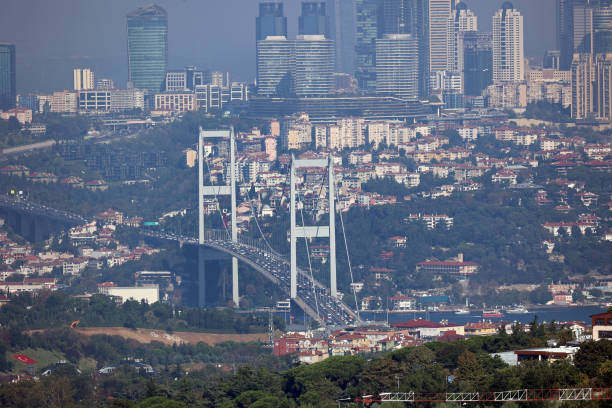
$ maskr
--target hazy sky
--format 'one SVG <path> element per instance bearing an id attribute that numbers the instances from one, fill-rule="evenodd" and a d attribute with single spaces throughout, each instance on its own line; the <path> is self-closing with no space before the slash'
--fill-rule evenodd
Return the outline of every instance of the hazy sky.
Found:
<path id="1" fill-rule="evenodd" d="M 72 67 L 89 66 L 95 69 L 96 77 L 112 77 L 121 87 L 126 83 L 127 71 L 125 14 L 139 7 L 151 4 L 151 0 L 2 0 L 2 11 L 0 15 L 0 42 L 14 43 L 17 47 L 18 92 L 23 92 L 38 89 L 45 91 L 62 87 L 69 88 L 72 84 Z M 205 68 L 230 71 L 235 80 L 252 80 L 255 74 L 255 22 L 258 0 L 160 0 L 156 3 L 166 9 L 169 15 L 169 68 L 180 68 L 188 63 Z M 526 55 L 539 57 L 546 49 L 554 48 L 555 17 L 554 0 L 514 0 L 514 4 L 524 16 Z M 492 14 L 502 5 L 503 0 L 465 0 L 469 7 L 474 10 L 479 19 L 479 28 L 486 31 L 490 30 Z M 290 35 L 295 35 L 300 0 L 284 0 Z"/>

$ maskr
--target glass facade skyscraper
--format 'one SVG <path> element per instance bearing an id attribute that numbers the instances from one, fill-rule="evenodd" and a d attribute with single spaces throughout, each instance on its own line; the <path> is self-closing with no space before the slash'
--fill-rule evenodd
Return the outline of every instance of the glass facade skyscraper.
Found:
<path id="1" fill-rule="evenodd" d="M 487 88 L 492 82 L 492 58 L 491 35 L 487 33 L 480 33 L 473 31 L 463 32 L 463 49 L 464 54 L 463 58 L 464 72 L 464 91 L 465 95 L 476 96 L 480 96 L 483 90 Z"/>
<path id="2" fill-rule="evenodd" d="M 334 42 L 321 35 L 299 35 L 295 41 L 295 93 L 298 97 L 313 96 L 325 96 L 330 94 L 333 89 L 334 49 Z"/>
<path id="3" fill-rule="evenodd" d="M 418 49 L 417 42 L 411 34 L 386 34 L 381 38 L 376 40 L 376 90 L 378 94 L 385 95 L 391 95 L 403 98 L 416 100 L 419 96 Z"/>
<path id="4" fill-rule="evenodd" d="M 360 91 L 367 93 L 375 92 L 376 86 L 376 41 L 378 34 L 378 18 L 377 14 L 378 0 L 356 0 L 356 43 L 355 47 L 356 59 L 356 70 L 355 74 Z"/>
<path id="5" fill-rule="evenodd" d="M 14 108 L 16 105 L 16 61 L 15 63 L 16 50 L 15 45 L 5 44 L 0 44 L 0 109 L 5 110 Z"/>
<path id="6" fill-rule="evenodd" d="M 329 34 L 328 38 L 334 40 L 336 57 L 335 72 L 342 72 L 350 74 L 354 74 L 355 70 L 355 35 L 356 37 L 355 24 L 356 15 L 355 12 L 355 0 L 327 0 L 326 12 L 328 16 L 329 26 Z"/>
<path id="7" fill-rule="evenodd" d="M 282 36 L 287 37 L 287 19 L 283 13 L 283 3 L 277 2 L 261 2 L 259 5 L 259 15 L 256 19 L 256 41 L 264 40 L 269 36 Z"/>
<path id="8" fill-rule="evenodd" d="M 323 35 L 327 38 L 329 38 L 329 33 L 326 12 L 326 4 L 322 2 L 302 2 L 301 13 L 299 20 L 299 35 Z"/>
<path id="9" fill-rule="evenodd" d="M 257 94 L 261 96 L 291 96 L 293 93 L 293 76 L 295 68 L 295 58 L 294 41 L 288 40 L 282 36 L 268 36 L 265 40 L 257 41 Z"/>
<path id="10" fill-rule="evenodd" d="M 129 80 L 134 87 L 152 92 L 158 92 L 163 88 L 168 62 L 168 17 L 166 11 L 159 6 L 153 5 L 148 7 L 137 9 L 127 15 L 128 61 Z"/>

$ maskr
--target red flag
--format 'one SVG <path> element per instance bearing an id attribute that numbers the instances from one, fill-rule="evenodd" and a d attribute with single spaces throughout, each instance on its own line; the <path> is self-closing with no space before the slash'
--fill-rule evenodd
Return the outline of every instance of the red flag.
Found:
<path id="1" fill-rule="evenodd" d="M 14 355 L 13 358 L 25 364 L 35 364 L 38 362 L 25 355 Z"/>

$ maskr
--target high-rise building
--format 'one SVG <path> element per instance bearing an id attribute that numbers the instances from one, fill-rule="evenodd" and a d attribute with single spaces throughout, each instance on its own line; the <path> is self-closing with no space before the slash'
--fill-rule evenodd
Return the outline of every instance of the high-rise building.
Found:
<path id="1" fill-rule="evenodd" d="M 375 70 L 376 64 L 376 42 L 378 31 L 377 0 L 356 0 L 356 43 L 355 47 L 356 59 L 356 69 L 355 73 L 360 91 L 367 93 L 375 92 L 376 87 L 376 74 Z"/>
<path id="2" fill-rule="evenodd" d="M 129 80 L 133 87 L 158 93 L 163 87 L 168 63 L 168 17 L 166 11 L 157 5 L 152 5 L 147 7 L 135 10 L 127 15 L 128 61 Z"/>
<path id="3" fill-rule="evenodd" d="M 83 68 L 84 69 L 78 68 L 73 70 L 73 76 L 74 90 L 89 90 L 94 89 L 95 80 L 94 79 L 94 74 L 92 70 Z"/>
<path id="4" fill-rule="evenodd" d="M 293 78 L 295 67 L 295 58 L 294 41 L 288 40 L 283 36 L 274 37 L 270 36 L 265 39 L 257 42 L 257 94 L 261 96 L 290 96 L 293 92 Z"/>
<path id="5" fill-rule="evenodd" d="M 287 19 L 283 13 L 283 2 L 264 1 L 259 3 L 259 15 L 256 20 L 256 41 L 264 40 L 269 36 L 283 36 L 287 37 Z"/>
<path id="6" fill-rule="evenodd" d="M 412 32 L 412 10 L 413 2 L 409 0 L 379 0 L 378 5 L 378 32 L 379 38 L 385 34 L 407 34 Z"/>
<path id="7" fill-rule="evenodd" d="M 593 15 L 594 7 L 588 0 L 584 1 L 575 1 L 573 5 L 573 45 L 575 53 L 592 53 L 594 49 Z"/>
<path id="8" fill-rule="evenodd" d="M 583 119 L 592 116 L 594 104 L 593 79 L 594 74 L 593 69 L 593 62 L 591 54 L 575 54 L 571 66 L 572 101 L 571 106 L 571 117 L 577 119 Z"/>
<path id="9" fill-rule="evenodd" d="M 595 89 L 594 89 L 596 104 L 595 109 L 597 118 L 609 121 L 612 120 L 612 54 L 598 54 L 596 58 L 595 67 Z"/>
<path id="10" fill-rule="evenodd" d="M 335 46 L 335 71 L 353 75 L 355 71 L 355 44 L 356 30 L 355 25 L 356 15 L 355 6 L 356 0 L 327 0 L 327 6 L 326 11 L 328 15 L 329 27 L 329 39 L 334 40 Z"/>
<path id="11" fill-rule="evenodd" d="M 497 11 L 493 17 L 493 81 L 522 81 L 524 78 L 524 55 L 523 32 L 523 16 L 514 7 L 511 2 L 504 2 L 501 9 Z"/>
<path id="12" fill-rule="evenodd" d="M 556 43 L 557 41 L 556 48 L 560 51 L 559 64 L 561 70 L 569 70 L 572 62 L 574 48 L 573 43 L 573 0 L 556 0 Z"/>
<path id="13" fill-rule="evenodd" d="M 108 78 L 101 78 L 96 81 L 96 89 L 104 90 L 108 90 L 113 89 L 115 88 L 113 80 Z"/>
<path id="14" fill-rule="evenodd" d="M 164 89 L 167 91 L 181 91 L 189 89 L 193 91 L 197 85 L 203 85 L 205 82 L 205 76 L 203 71 L 199 71 L 193 66 L 189 66 L 182 70 L 174 70 L 166 72 Z"/>
<path id="15" fill-rule="evenodd" d="M 381 38 L 376 40 L 376 92 L 383 95 L 392 95 L 408 99 L 417 99 L 419 95 L 418 61 L 419 57 L 416 39 L 410 34 L 386 34 Z"/>
<path id="16" fill-rule="evenodd" d="M 428 16 L 429 26 L 429 47 L 430 71 L 441 71 L 446 69 L 448 56 L 447 33 L 448 21 L 451 15 L 454 0 L 429 0 Z"/>
<path id="17" fill-rule="evenodd" d="M 299 29 L 298 31 L 299 35 L 323 35 L 327 38 L 329 38 L 329 34 L 326 12 L 326 6 L 325 2 L 319 1 L 303 1 L 301 7 L 301 14 L 299 18 Z"/>
<path id="18" fill-rule="evenodd" d="M 447 63 L 447 70 L 459 72 L 463 72 L 463 33 L 470 31 L 478 31 L 477 18 L 473 11 L 469 10 L 465 3 L 461 2 L 457 4 L 456 8 L 448 22 L 447 41 L 447 52 L 448 56 Z"/>
<path id="19" fill-rule="evenodd" d="M 305 96 L 325 96 L 332 92 L 334 83 L 333 79 L 334 61 L 334 42 L 321 35 L 302 35 L 296 37 L 295 44 L 295 64 L 294 87 L 296 95 L 300 97 Z"/>
<path id="20" fill-rule="evenodd" d="M 480 96 L 485 89 L 492 83 L 492 58 L 491 35 L 488 33 L 481 33 L 470 31 L 463 34 L 463 62 L 464 68 L 463 72 L 464 94 L 472 96 Z"/>
<path id="21" fill-rule="evenodd" d="M 594 45 L 594 53 L 601 54 L 612 53 L 612 6 L 606 5 L 608 6 L 599 5 L 601 6 L 594 10 L 593 17 Z"/>
<path id="22" fill-rule="evenodd" d="M 15 108 L 16 104 L 16 50 L 15 45 L 7 44 L 0 44 L 0 109 L 5 110 Z"/>

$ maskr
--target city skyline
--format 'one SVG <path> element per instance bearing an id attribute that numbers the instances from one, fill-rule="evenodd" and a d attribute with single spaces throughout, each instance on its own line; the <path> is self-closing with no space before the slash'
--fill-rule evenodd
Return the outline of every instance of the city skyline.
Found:
<path id="1" fill-rule="evenodd" d="M 108 77 L 114 79 L 118 86 L 124 86 L 127 79 L 127 36 L 125 28 L 125 15 L 144 4 L 140 1 L 128 1 L 120 4 L 112 2 L 105 8 L 96 3 L 86 5 L 67 0 L 61 0 L 57 5 L 59 11 L 52 12 L 62 24 L 51 25 L 43 20 L 50 12 L 45 4 L 35 0 L 25 1 L 28 6 L 29 17 L 26 24 L 15 25 L 16 17 L 25 13 L 21 5 L 9 4 L 0 20 L 0 37 L 2 41 L 15 44 L 17 48 L 18 93 L 39 89 L 41 91 L 63 88 L 71 89 L 72 77 L 64 72 L 78 66 L 91 67 L 99 77 Z M 196 65 L 203 69 L 232 71 L 235 79 L 250 81 L 255 78 L 255 20 L 258 10 L 258 2 L 245 0 L 213 1 L 204 6 L 189 1 L 177 2 L 162 0 L 157 3 L 168 11 L 169 19 L 169 58 L 168 69 L 179 69 L 186 65 Z M 554 13 L 542 13 L 546 2 L 554 11 L 554 0 L 547 0 L 532 6 L 527 0 L 519 0 L 514 2 L 525 19 L 525 52 L 528 57 L 541 58 L 545 50 L 555 47 Z M 480 20 L 480 30 L 490 31 L 492 14 L 500 7 L 502 2 L 474 0 L 467 3 Z M 300 13 L 300 1 L 284 1 L 284 12 L 287 17 L 288 37 L 294 38 L 298 31 L 298 17 Z M 239 29 L 223 32 L 224 41 L 206 41 L 207 38 L 213 38 L 221 28 L 216 21 L 235 21 Z M 84 32 L 85 26 L 94 31 L 102 30 L 108 34 L 101 39 L 75 35 L 79 31 Z M 548 20 L 546 24 L 529 24 L 539 20 L 538 15 Z M 69 19 L 70 13 L 82 16 L 79 20 Z M 239 6 L 245 12 L 236 14 L 233 6 Z M 544 41 L 528 41 L 536 35 Z M 543 30 L 541 26 L 547 26 L 549 30 Z M 236 52 L 227 53 L 228 48 Z M 199 41 L 186 41 L 195 38 Z"/>

